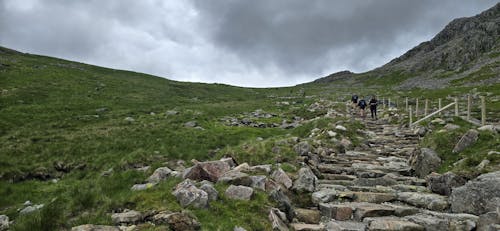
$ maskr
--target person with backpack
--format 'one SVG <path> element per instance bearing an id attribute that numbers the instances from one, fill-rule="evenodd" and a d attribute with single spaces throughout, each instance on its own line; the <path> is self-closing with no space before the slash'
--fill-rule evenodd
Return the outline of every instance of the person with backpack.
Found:
<path id="1" fill-rule="evenodd" d="M 358 105 L 360 109 L 360 114 L 361 118 L 363 118 L 364 120 L 365 116 L 365 109 L 367 105 L 366 101 L 363 98 L 362 96 L 358 103 Z"/>
<path id="2" fill-rule="evenodd" d="M 355 109 L 358 105 L 358 96 L 355 94 L 353 94 L 351 98 L 352 105 L 351 108 L 352 106 L 352 110 L 354 113 L 352 114 L 355 114 Z"/>
<path id="3" fill-rule="evenodd" d="M 369 102 L 371 114 L 371 118 L 375 120 L 377 120 L 377 110 L 378 100 L 377 100 L 375 95 L 373 95 Z"/>

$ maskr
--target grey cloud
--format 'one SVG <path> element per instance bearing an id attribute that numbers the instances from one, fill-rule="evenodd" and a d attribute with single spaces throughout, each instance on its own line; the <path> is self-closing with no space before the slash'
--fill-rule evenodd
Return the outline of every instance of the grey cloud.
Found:
<path id="1" fill-rule="evenodd" d="M 27 52 L 54 56 L 104 66 L 150 73 L 178 80 L 208 82 L 219 82 L 243 86 L 283 86 L 309 81 L 332 72 L 348 69 L 357 72 L 366 71 L 381 65 L 398 56 L 419 43 L 429 39 L 444 27 L 453 18 L 474 15 L 492 6 L 498 1 L 492 0 L 465 0 L 458 3 L 453 0 L 365 0 L 361 1 L 341 0 L 336 1 L 324 0 L 307 1 L 303 0 L 227 0 L 192 0 L 186 1 L 164 0 L 70 0 L 0 0 L 0 45 Z"/>

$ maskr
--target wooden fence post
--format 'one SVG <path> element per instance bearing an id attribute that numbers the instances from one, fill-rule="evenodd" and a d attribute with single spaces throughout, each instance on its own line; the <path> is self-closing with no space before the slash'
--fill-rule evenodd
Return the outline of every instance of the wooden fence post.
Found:
<path id="1" fill-rule="evenodd" d="M 442 100 L 440 97 L 438 100 L 438 109 L 439 111 L 442 107 Z M 442 114 L 440 111 L 439 115 L 441 116 Z"/>
<path id="2" fill-rule="evenodd" d="M 486 108 L 485 97 L 483 96 L 481 96 L 481 124 L 484 126 L 486 123 Z"/>
<path id="3" fill-rule="evenodd" d="M 467 96 L 467 120 L 470 120 L 471 108 L 471 100 L 472 102 L 471 96 L 469 93 Z"/>
<path id="4" fill-rule="evenodd" d="M 428 114 L 428 104 L 429 100 L 427 98 L 425 101 L 424 112 L 424 116 L 427 116 Z"/>
<path id="5" fill-rule="evenodd" d="M 458 101 L 458 97 L 456 97 L 454 98 L 455 106 L 455 116 L 457 116 L 458 118 L 459 114 L 459 110 Z"/>
<path id="6" fill-rule="evenodd" d="M 418 118 L 419 112 L 419 100 L 417 97 L 416 99 L 415 114 L 415 118 Z"/>
<path id="7" fill-rule="evenodd" d="M 408 102 L 408 97 L 406 97 L 405 104 L 405 110 L 408 111 L 408 105 L 409 107 Z"/>
<path id="8" fill-rule="evenodd" d="M 410 128 L 413 122 L 412 119 L 412 108 L 413 107 L 409 106 L 409 126 Z"/>

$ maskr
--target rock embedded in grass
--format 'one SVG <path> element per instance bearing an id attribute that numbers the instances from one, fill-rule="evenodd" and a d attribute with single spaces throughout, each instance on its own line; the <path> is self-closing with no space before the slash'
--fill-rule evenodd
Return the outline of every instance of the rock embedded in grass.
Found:
<path id="1" fill-rule="evenodd" d="M 134 210 L 127 210 L 121 213 L 113 213 L 111 216 L 113 223 L 118 224 L 136 224 L 142 221 L 143 217 L 142 213 L 139 212 Z"/>
<path id="2" fill-rule="evenodd" d="M 252 188 L 250 187 L 239 185 L 240 186 L 231 185 L 226 189 L 225 194 L 225 195 L 227 198 L 239 200 L 250 200 L 254 192 Z"/>
<path id="3" fill-rule="evenodd" d="M 206 208 L 208 205 L 208 193 L 196 187 L 191 180 L 187 179 L 177 185 L 175 189 L 172 193 L 176 198 L 182 207 L 192 206 L 196 208 Z"/>
<path id="4" fill-rule="evenodd" d="M 9 228 L 9 217 L 5 215 L 0 215 L 0 231 L 8 230 Z"/>

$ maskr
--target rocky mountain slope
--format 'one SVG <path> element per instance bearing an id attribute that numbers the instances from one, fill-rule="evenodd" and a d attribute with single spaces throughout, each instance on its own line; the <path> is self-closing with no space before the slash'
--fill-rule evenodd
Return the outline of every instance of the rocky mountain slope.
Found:
<path id="1" fill-rule="evenodd" d="M 473 17 L 455 19 L 451 22 L 431 40 L 422 43 L 401 56 L 378 68 L 363 74 L 351 74 L 347 72 L 336 73 L 314 81 L 318 83 L 342 81 L 349 77 L 353 77 L 358 81 L 365 81 L 369 78 L 374 78 L 379 81 L 384 81 L 384 77 L 394 83 L 397 88 L 411 88 L 415 87 L 426 88 L 437 88 L 455 85 L 479 85 L 500 83 L 500 3 L 493 7 Z"/>

